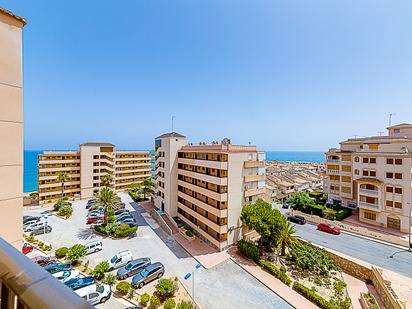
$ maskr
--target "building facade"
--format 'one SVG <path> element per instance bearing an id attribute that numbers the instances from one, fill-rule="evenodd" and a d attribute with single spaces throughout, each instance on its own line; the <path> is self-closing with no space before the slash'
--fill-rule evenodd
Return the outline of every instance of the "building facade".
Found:
<path id="1" fill-rule="evenodd" d="M 156 157 L 156 164 L 155 177 L 157 186 L 155 197 L 155 206 L 171 216 L 176 217 L 193 228 L 199 236 L 220 250 L 229 246 L 241 238 L 242 231 L 240 217 L 242 208 L 245 204 L 254 202 L 258 199 L 264 199 L 265 191 L 265 153 L 257 151 L 256 146 L 240 146 L 232 145 L 227 139 L 220 143 L 215 142 L 211 145 L 201 144 L 197 146 L 186 145 L 186 138 L 182 135 L 173 132 L 159 136 L 155 139 Z"/>
<path id="2" fill-rule="evenodd" d="M 0 56 L 0 137 L 1 141 L 0 166 L 0 237 L 17 247 L 21 247 L 22 231 L 23 201 L 23 104 L 22 97 L 23 93 L 22 68 L 22 30 L 26 22 L 21 18 L 4 9 L 0 8 L 0 47 L 1 51 Z"/>
<path id="3" fill-rule="evenodd" d="M 149 152 L 141 151 L 119 151 L 115 149 L 115 145 L 108 143 L 85 143 L 80 145 L 80 151 L 58 152 L 45 152 L 38 157 L 38 184 L 39 200 L 40 204 L 52 203 L 60 198 L 62 185 L 58 180 L 58 176 L 60 172 L 68 173 L 69 179 L 64 186 L 64 196 L 71 198 L 91 198 L 103 186 L 101 182 L 101 177 L 105 175 L 112 175 L 113 181 L 110 187 L 116 192 L 120 192 L 126 190 L 131 183 L 139 183 L 151 176 L 151 165 Z"/>
<path id="4" fill-rule="evenodd" d="M 412 165 L 412 124 L 401 124 L 388 128 L 388 135 L 362 138 L 350 139 L 340 143 L 340 149 L 331 149 L 326 153 L 327 159 L 325 189 L 329 196 L 329 202 L 351 208 L 359 210 L 359 221 L 400 231 L 408 232 L 411 207 Z"/>

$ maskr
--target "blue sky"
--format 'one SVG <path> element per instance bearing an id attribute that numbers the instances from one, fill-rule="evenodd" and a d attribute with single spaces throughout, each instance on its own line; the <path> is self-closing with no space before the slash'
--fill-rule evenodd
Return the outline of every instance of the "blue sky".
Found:
<path id="1" fill-rule="evenodd" d="M 253 143 L 265 150 L 324 150 L 353 135 L 376 135 L 387 127 L 389 113 L 396 113 L 392 122 L 412 122 L 412 1 L 352 0 L 314 0 L 310 1 L 242 0 L 173 1 L 167 0 L 73 1 L 14 1 L 0 0 L 0 5 L 26 18 L 28 23 L 24 30 L 24 85 L 25 149 L 70 149 L 85 141 L 110 141 L 125 149 L 152 149 L 154 137 L 171 129 L 171 115 L 175 116 L 175 130 L 185 134 L 191 142 L 218 140 L 228 135 L 234 143 Z"/>

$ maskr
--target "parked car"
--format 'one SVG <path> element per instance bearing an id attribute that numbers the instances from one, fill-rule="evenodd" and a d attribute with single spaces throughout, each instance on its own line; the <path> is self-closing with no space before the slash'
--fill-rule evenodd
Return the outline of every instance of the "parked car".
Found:
<path id="1" fill-rule="evenodd" d="M 54 263 L 55 263 L 55 260 L 53 260 L 47 257 L 39 256 L 35 256 L 37 257 L 32 258 L 32 261 L 41 266 L 42 267 L 43 267 L 49 264 Z"/>
<path id="2" fill-rule="evenodd" d="M 102 220 L 98 220 L 90 224 L 90 229 L 94 229 L 96 225 L 100 225 L 104 223 L 104 221 Z"/>
<path id="3" fill-rule="evenodd" d="M 94 285 L 89 285 L 79 289 L 75 290 L 75 294 L 76 293 L 81 297 L 86 300 L 89 304 L 94 305 L 105 302 L 110 298 L 111 294 L 111 289 L 109 285 L 99 284 L 92 284 Z"/>
<path id="4" fill-rule="evenodd" d="M 93 277 L 89 276 L 90 277 L 74 278 L 70 279 L 64 282 L 64 284 L 73 290 L 75 290 L 91 285 L 95 283 L 95 279 Z"/>
<path id="5" fill-rule="evenodd" d="M 130 226 L 128 227 L 136 226 L 137 226 L 137 225 L 134 219 L 132 218 L 127 218 L 123 219 L 120 219 L 115 221 L 115 224 L 119 225 L 124 224 L 126 224 Z"/>
<path id="6" fill-rule="evenodd" d="M 47 226 L 47 222 L 41 221 L 37 222 L 34 222 L 30 224 L 24 225 L 23 228 L 24 232 L 30 232 L 38 228 L 42 227 Z"/>
<path id="7" fill-rule="evenodd" d="M 98 221 L 102 221 L 104 220 L 103 216 L 99 217 L 96 217 L 88 218 L 86 222 L 86 224 L 89 224 L 94 223 Z"/>
<path id="8" fill-rule="evenodd" d="M 114 213 L 115 216 L 122 215 L 120 214 L 126 213 L 130 213 L 130 211 L 126 209 L 118 209 L 120 210 L 116 210 Z"/>
<path id="9" fill-rule="evenodd" d="M 45 233 L 49 233 L 53 230 L 52 229 L 49 225 L 44 225 L 46 226 L 35 228 L 37 229 L 33 229 L 30 234 L 31 236 L 45 234 Z"/>
<path id="10" fill-rule="evenodd" d="M 23 217 L 23 225 L 28 223 L 31 222 L 36 222 L 40 221 L 40 217 L 30 216 L 26 216 L 28 215 L 24 216 Z"/>
<path id="11" fill-rule="evenodd" d="M 69 264 L 55 263 L 51 263 L 53 264 L 49 264 L 44 267 L 45 270 L 52 274 L 62 271 L 67 271 L 72 269 L 71 265 Z"/>
<path id="12" fill-rule="evenodd" d="M 72 269 L 70 270 L 57 272 L 51 275 L 63 283 L 71 279 L 76 278 L 80 275 L 80 271 L 76 269 Z"/>
<path id="13" fill-rule="evenodd" d="M 116 220 L 131 219 L 133 219 L 133 216 L 128 213 L 123 213 L 123 214 L 116 216 Z"/>
<path id="14" fill-rule="evenodd" d="M 306 223 L 306 219 L 302 216 L 296 215 L 292 216 L 288 216 L 287 219 L 288 220 L 291 222 L 298 223 L 296 224 L 304 225 Z"/>
<path id="15" fill-rule="evenodd" d="M 333 234 L 338 235 L 340 234 L 340 228 L 337 227 L 331 224 L 323 222 L 322 222 L 317 225 L 317 230 L 318 230 Z"/>
<path id="16" fill-rule="evenodd" d="M 104 211 L 102 210 L 94 210 L 92 211 L 87 214 L 87 218 L 99 217 L 104 215 Z"/>
<path id="17" fill-rule="evenodd" d="M 165 271 L 164 268 L 163 264 L 159 262 L 155 262 L 157 263 L 151 264 L 135 275 L 132 279 L 131 285 L 135 288 L 141 288 L 146 284 L 156 279 L 158 279 L 162 277 Z"/>
<path id="18" fill-rule="evenodd" d="M 118 253 L 114 256 L 108 261 L 110 266 L 110 270 L 115 270 L 113 269 L 119 268 L 124 266 L 128 263 L 133 260 L 133 257 L 131 251 L 127 250 L 125 250 Z"/>
<path id="19" fill-rule="evenodd" d="M 282 208 L 287 209 L 289 208 L 289 204 L 285 202 L 284 204 L 283 202 Z"/>
<path id="20" fill-rule="evenodd" d="M 89 254 L 97 252 L 102 250 L 102 242 L 100 241 L 95 241 L 85 244 L 87 250 L 87 254 Z"/>
<path id="21" fill-rule="evenodd" d="M 151 262 L 150 258 L 146 257 L 147 258 L 141 258 L 134 260 L 131 261 L 117 271 L 117 276 L 118 280 L 123 280 L 139 272 L 151 264 Z"/>
<path id="22" fill-rule="evenodd" d="M 34 247 L 31 245 L 27 243 L 24 243 L 22 249 L 22 253 L 26 255 L 28 253 L 33 251 Z"/>

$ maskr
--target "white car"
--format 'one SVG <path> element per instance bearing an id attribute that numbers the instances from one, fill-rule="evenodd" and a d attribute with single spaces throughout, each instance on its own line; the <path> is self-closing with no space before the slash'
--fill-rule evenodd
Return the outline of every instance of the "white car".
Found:
<path id="1" fill-rule="evenodd" d="M 103 303 L 109 299 L 111 295 L 111 289 L 109 285 L 101 284 L 94 284 L 73 291 L 77 294 L 92 305 L 97 305 L 95 304 Z"/>
<path id="2" fill-rule="evenodd" d="M 23 226 L 23 227 L 24 232 L 30 232 L 34 230 L 36 230 L 40 228 L 45 228 L 43 227 L 47 226 L 47 222 L 41 221 L 37 222 L 34 222 L 30 224 Z"/>
<path id="3" fill-rule="evenodd" d="M 133 260 L 133 257 L 131 251 L 127 250 L 125 250 L 118 253 L 114 256 L 108 261 L 110 266 L 110 270 L 111 270 L 125 266 L 128 263 Z"/>
<path id="4" fill-rule="evenodd" d="M 79 277 L 80 273 L 80 271 L 76 269 L 72 269 L 67 271 L 62 271 L 52 274 L 55 278 L 64 283 L 65 282 L 71 279 Z"/>
<path id="5" fill-rule="evenodd" d="M 102 242 L 100 241 L 95 241 L 85 244 L 87 250 L 87 254 L 89 254 L 97 252 L 102 250 Z"/>

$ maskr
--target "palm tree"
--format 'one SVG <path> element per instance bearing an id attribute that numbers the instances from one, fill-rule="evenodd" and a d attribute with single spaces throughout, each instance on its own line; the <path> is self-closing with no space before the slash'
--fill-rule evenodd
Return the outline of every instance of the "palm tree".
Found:
<path id="1" fill-rule="evenodd" d="M 61 206 L 63 205 L 64 187 L 65 182 L 68 182 L 70 179 L 69 175 L 65 172 L 59 172 L 58 174 L 57 181 L 62 184 L 61 192 L 61 196 L 60 205 Z"/>
<path id="2" fill-rule="evenodd" d="M 104 207 L 104 221 L 105 225 L 107 225 L 108 217 L 107 219 L 107 214 L 108 210 L 112 207 L 117 200 L 116 199 L 116 195 L 112 190 L 107 188 L 104 188 L 100 190 L 100 192 L 96 195 L 96 199 L 97 197 L 99 203 Z"/>
<path id="3" fill-rule="evenodd" d="M 154 193 L 154 189 L 153 189 L 155 185 L 151 178 L 149 177 L 147 178 L 145 178 L 141 184 L 140 182 L 140 185 L 142 192 L 144 196 L 144 199 L 146 199 L 146 195 Z"/>
<path id="4" fill-rule="evenodd" d="M 294 225 L 291 225 L 289 221 L 285 221 L 280 231 L 279 230 L 278 241 L 278 245 L 281 250 L 281 256 L 284 256 L 286 253 L 286 248 L 290 247 L 297 242 L 297 240 L 294 234 L 296 230 L 295 229 Z"/>
<path id="5" fill-rule="evenodd" d="M 113 178 L 112 175 L 108 174 L 106 174 L 102 176 L 100 180 L 101 180 L 101 184 L 105 186 L 105 188 L 109 188 L 107 187 L 113 182 Z"/>

